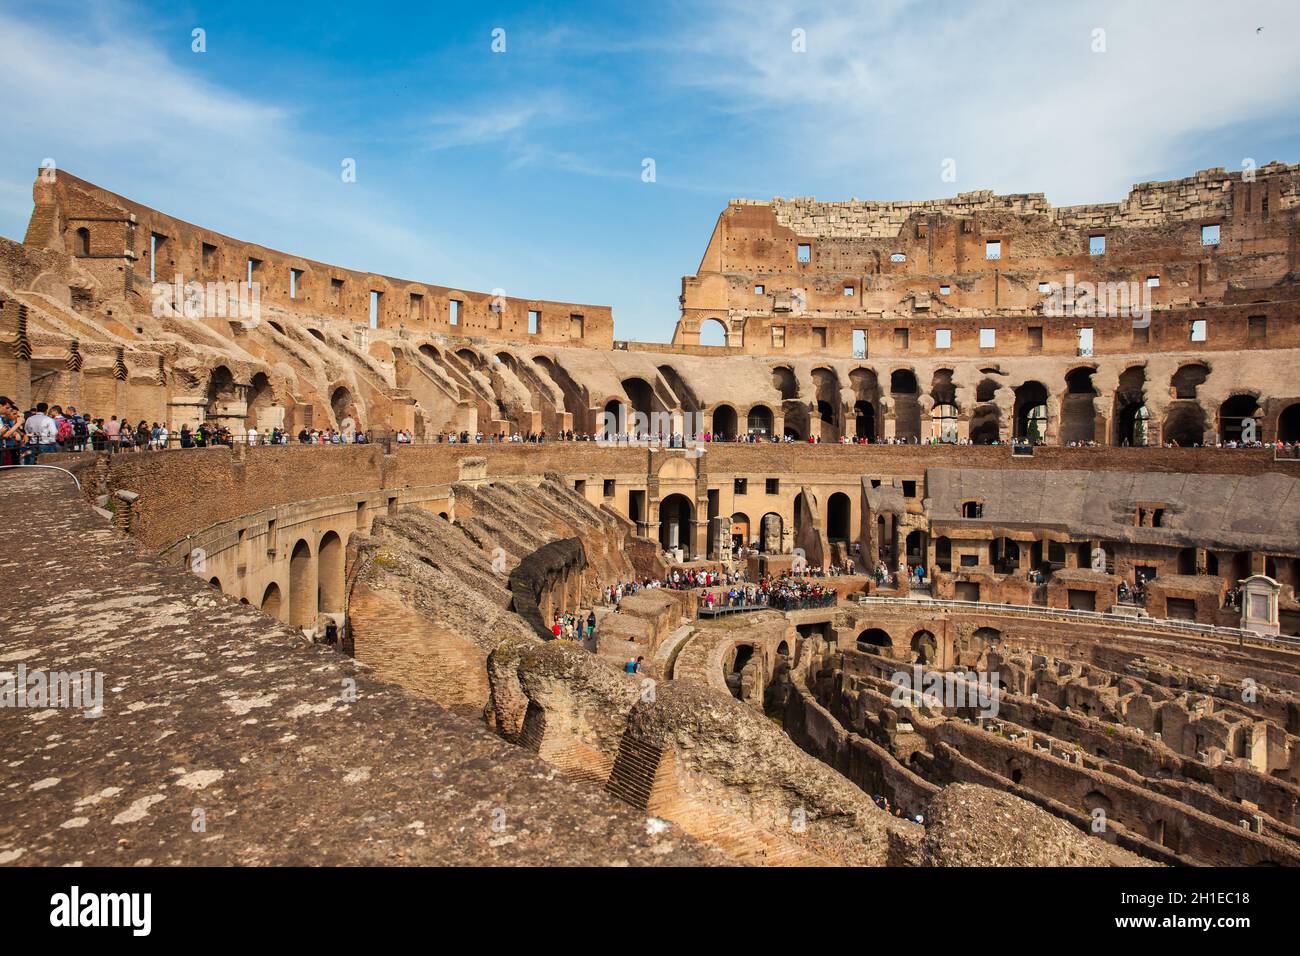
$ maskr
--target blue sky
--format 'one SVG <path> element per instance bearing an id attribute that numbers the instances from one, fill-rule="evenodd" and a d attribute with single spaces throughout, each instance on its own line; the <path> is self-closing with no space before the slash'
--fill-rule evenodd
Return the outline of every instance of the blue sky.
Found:
<path id="1" fill-rule="evenodd" d="M 419 4 L 385 4 L 48 2 L 38 5 L 0 2 L 0 234 L 21 239 L 31 208 L 30 185 L 42 160 L 174 215 L 250 241 L 353 268 L 466 288 L 613 306 L 617 337 L 666 342 L 677 316 L 681 276 L 695 271 L 714 221 L 729 198 L 815 195 L 827 199 L 935 198 L 975 189 L 1044 193 L 1056 204 L 1119 200 L 1133 182 L 1179 177 L 1204 167 L 1300 160 L 1300 5 L 1288 0 L 1230 7 L 1217 0 L 1043 3 L 852 0 L 837 3 Z M 191 51 L 193 29 L 206 30 L 206 53 Z M 357 182 L 342 182 L 341 162 L 356 160 Z M 505 53 L 492 52 L 493 30 L 505 30 Z M 956 182 L 940 178 L 947 158 L 955 162 Z M 641 180 L 645 159 L 655 162 L 655 182 Z"/>

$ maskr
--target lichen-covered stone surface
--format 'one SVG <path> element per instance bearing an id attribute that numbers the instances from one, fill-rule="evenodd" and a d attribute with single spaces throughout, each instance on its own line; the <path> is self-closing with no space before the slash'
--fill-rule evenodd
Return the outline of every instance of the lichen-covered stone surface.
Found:
<path id="1" fill-rule="evenodd" d="M 1068 823 L 1018 797 L 978 785 L 956 784 L 944 788 L 929 804 L 922 863 L 937 866 L 1013 866 L 1036 867 L 1077 866 L 1152 866 L 1159 865 L 1098 839 L 1093 839 Z"/>
<path id="2" fill-rule="evenodd" d="M 308 644 L 264 614 L 210 589 L 200 578 L 143 554 L 86 505 L 68 477 L 55 471 L 0 473 L 0 672 L 92 671 L 103 674 L 102 716 L 70 708 L 0 707 L 0 863 L 16 865 L 313 864 L 705 864 L 725 859 L 668 825 L 647 826 L 647 817 L 587 784 L 568 781 L 537 756 L 503 741 L 479 724 L 370 676 L 365 668 L 327 648 Z"/>

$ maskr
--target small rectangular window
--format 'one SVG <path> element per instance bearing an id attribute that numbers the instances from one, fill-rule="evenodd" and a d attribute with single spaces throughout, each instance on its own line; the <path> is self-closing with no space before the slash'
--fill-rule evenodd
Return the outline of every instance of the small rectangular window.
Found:
<path id="1" fill-rule="evenodd" d="M 897 350 L 903 351 L 909 349 L 909 329 L 905 327 L 894 328 L 894 343 Z"/>
<path id="2" fill-rule="evenodd" d="M 1267 316 L 1262 315 L 1248 316 L 1248 340 L 1252 342 L 1261 343 L 1267 341 Z"/>
<path id="3" fill-rule="evenodd" d="M 1106 237 L 1103 235 L 1096 235 L 1089 238 L 1089 254 L 1093 256 L 1104 255 L 1106 248 Z"/>
<path id="4" fill-rule="evenodd" d="M 903 493 L 905 498 L 912 498 L 916 497 L 916 480 L 903 480 L 902 485 Z"/>
<path id="5" fill-rule="evenodd" d="M 1078 331 L 1078 354 L 1081 356 L 1092 356 L 1093 352 L 1093 328 L 1080 328 Z"/>
<path id="6" fill-rule="evenodd" d="M 939 290 L 940 294 L 946 296 L 950 294 L 950 286 L 946 285 L 940 285 Z"/>
<path id="7" fill-rule="evenodd" d="M 528 315 L 528 334 L 533 335 L 538 333 L 540 326 L 540 320 L 541 314 L 539 310 L 529 310 Z"/>
<path id="8" fill-rule="evenodd" d="M 460 324 L 462 301 L 455 299 L 449 299 L 449 324 L 452 326 L 457 326 Z"/>
<path id="9" fill-rule="evenodd" d="M 577 479 L 574 483 L 574 489 L 579 495 L 585 494 L 586 487 L 586 483 L 585 479 Z"/>
<path id="10" fill-rule="evenodd" d="M 814 327 L 812 330 L 813 343 L 815 347 L 821 348 L 825 348 L 827 344 L 827 331 L 826 327 Z"/>
<path id="11" fill-rule="evenodd" d="M 344 286 L 344 280 L 336 278 L 331 278 L 330 282 L 331 286 L 331 296 L 334 304 L 340 304 L 342 299 Z"/>
<path id="12" fill-rule="evenodd" d="M 166 241 L 166 237 L 160 234 L 151 233 L 150 238 L 150 281 L 155 283 L 157 272 L 156 268 L 158 257 Z"/>
<path id="13" fill-rule="evenodd" d="M 1002 256 L 1002 245 L 1000 240 L 986 240 L 986 260 L 999 260 Z"/>
<path id="14" fill-rule="evenodd" d="M 979 335 L 979 347 L 982 349 L 990 349 L 996 347 L 996 333 L 995 329 L 989 328 L 981 328 Z"/>
<path id="15" fill-rule="evenodd" d="M 850 285 L 845 285 L 843 288 L 843 295 L 846 297 L 850 297 L 854 295 L 855 291 L 854 286 Z"/>
<path id="16" fill-rule="evenodd" d="M 607 498 L 615 496 L 616 483 L 615 479 L 603 479 L 603 496 Z"/>
<path id="17" fill-rule="evenodd" d="M 290 268 L 290 298 L 295 300 L 298 296 L 298 284 L 302 275 L 302 270 Z"/>
<path id="18" fill-rule="evenodd" d="M 747 494 L 747 479 L 742 478 L 738 478 L 733 480 L 733 493 L 737 495 L 743 495 Z"/>
<path id="19" fill-rule="evenodd" d="M 409 298 L 409 319 L 416 322 L 423 320 L 425 316 L 424 309 L 424 295 L 419 293 L 410 293 Z"/>
<path id="20" fill-rule="evenodd" d="M 765 286 L 761 284 L 756 284 L 754 287 L 754 295 L 765 295 Z"/>
<path id="21" fill-rule="evenodd" d="M 780 480 L 777 478 L 768 478 L 765 483 L 765 487 L 767 495 L 776 495 L 780 493 Z"/>
<path id="22" fill-rule="evenodd" d="M 1212 224 L 1210 225 L 1203 225 L 1201 229 L 1201 239 L 1203 245 L 1216 245 L 1220 243 L 1220 224 Z"/>
<path id="23" fill-rule="evenodd" d="M 1049 282 L 1044 281 L 1040 281 L 1037 286 L 1039 294 L 1048 294 L 1051 290 L 1051 286 Z"/>
<path id="24" fill-rule="evenodd" d="M 1202 342 L 1207 340 L 1207 320 L 1201 319 L 1191 321 L 1190 340 L 1194 342 Z"/>
<path id="25" fill-rule="evenodd" d="M 951 329 L 936 329 L 935 334 L 935 349 L 947 349 L 951 347 Z"/>
<path id="26" fill-rule="evenodd" d="M 811 244 L 807 243 L 799 243 L 797 247 L 797 261 L 801 263 L 810 263 L 811 259 Z"/>
<path id="27" fill-rule="evenodd" d="M 379 321 L 382 310 L 382 293 L 375 290 L 371 290 L 370 297 L 369 326 L 373 329 L 378 328 Z"/>
<path id="28" fill-rule="evenodd" d="M 250 257 L 247 261 L 247 280 L 250 285 L 254 282 L 254 277 L 258 272 L 262 264 L 261 260 Z"/>
<path id="29" fill-rule="evenodd" d="M 570 339 L 580 339 L 585 338 L 585 320 L 583 315 L 579 314 L 570 314 Z"/>
<path id="30" fill-rule="evenodd" d="M 1028 328 L 1028 344 L 1030 350 L 1040 351 L 1043 347 L 1043 327 L 1039 326 L 1032 326 Z"/>
<path id="31" fill-rule="evenodd" d="M 867 332 L 863 329 L 854 329 L 852 333 L 852 344 L 853 358 L 858 358 L 863 359 L 867 358 Z"/>
<path id="32" fill-rule="evenodd" d="M 204 242 L 201 246 L 201 256 L 202 268 L 206 271 L 210 270 L 215 263 L 217 252 L 217 246 Z"/>
<path id="33" fill-rule="evenodd" d="M 772 344 L 772 348 L 784 348 L 785 344 L 785 326 L 774 326 L 771 328 Z"/>
<path id="34" fill-rule="evenodd" d="M 1140 327 L 1134 327 L 1132 339 L 1134 344 L 1144 344 L 1149 343 L 1150 337 L 1150 331 L 1149 326 L 1142 326 Z"/>
<path id="35" fill-rule="evenodd" d="M 908 260 L 906 254 L 899 252 L 891 253 L 890 260 L 893 263 L 904 263 Z"/>
<path id="36" fill-rule="evenodd" d="M 1152 288 L 1160 287 L 1160 280 L 1159 276 L 1147 276 L 1146 283 L 1147 287 Z"/>

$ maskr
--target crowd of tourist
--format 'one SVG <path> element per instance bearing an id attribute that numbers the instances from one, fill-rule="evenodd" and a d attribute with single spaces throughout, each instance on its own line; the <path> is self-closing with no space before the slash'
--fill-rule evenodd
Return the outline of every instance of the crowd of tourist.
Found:
<path id="1" fill-rule="evenodd" d="M 584 621 L 580 614 L 569 612 L 554 612 L 551 630 L 554 639 L 563 639 L 577 641 L 594 639 L 596 627 L 596 617 L 593 609 Z"/>
<path id="2" fill-rule="evenodd" d="M 132 452 L 173 448 L 200 448 L 218 445 L 286 446 L 293 442 L 292 432 L 278 427 L 259 432 L 256 427 L 235 428 L 205 422 L 192 427 L 186 423 L 176 430 L 161 422 L 120 418 L 115 414 L 105 418 L 42 402 L 24 412 L 8 397 L 0 396 L 0 448 L 3 464 L 32 464 L 39 455 L 62 451 Z M 381 435 L 363 428 L 301 429 L 296 434 L 297 443 L 315 445 L 368 444 L 388 438 L 400 445 L 431 444 L 543 444 L 553 442 L 599 442 L 618 445 L 650 445 L 676 449 L 703 443 L 805 443 L 789 435 L 780 438 L 757 432 L 734 436 L 703 432 L 692 437 L 681 434 L 622 433 L 608 436 L 565 430 L 549 434 L 546 429 L 505 434 L 445 430 L 427 438 L 417 438 L 408 428 Z M 1279 457 L 1300 458 L 1300 442 L 1247 442 L 1229 440 L 1191 446 L 1223 449 L 1272 448 Z M 862 445 L 941 445 L 940 439 L 843 437 L 835 443 Z M 1092 441 L 1071 441 L 1067 447 L 1103 447 Z M 992 445 L 1042 444 L 1014 438 L 1011 442 L 993 441 Z M 806 444 L 822 444 L 821 438 L 812 435 Z M 954 443 L 963 446 L 974 444 L 967 438 Z M 1176 441 L 1162 447 L 1180 448 Z"/>

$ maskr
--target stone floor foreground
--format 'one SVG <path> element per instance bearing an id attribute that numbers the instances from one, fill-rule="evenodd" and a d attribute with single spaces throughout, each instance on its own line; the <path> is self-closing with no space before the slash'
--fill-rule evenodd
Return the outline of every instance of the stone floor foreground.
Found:
<path id="1" fill-rule="evenodd" d="M 0 472 L 0 679 L 8 674 L 91 671 L 103 673 L 103 715 L 65 708 L 0 707 L 0 862 L 17 865 L 314 864 L 404 864 L 699 865 L 723 860 L 672 826 L 647 828 L 647 817 L 592 786 L 566 780 L 551 765 L 436 704 L 369 676 L 366 667 L 323 647 L 306 644 L 273 619 L 206 586 L 201 579 L 144 554 L 87 506 L 66 474 L 10 472 Z"/>

